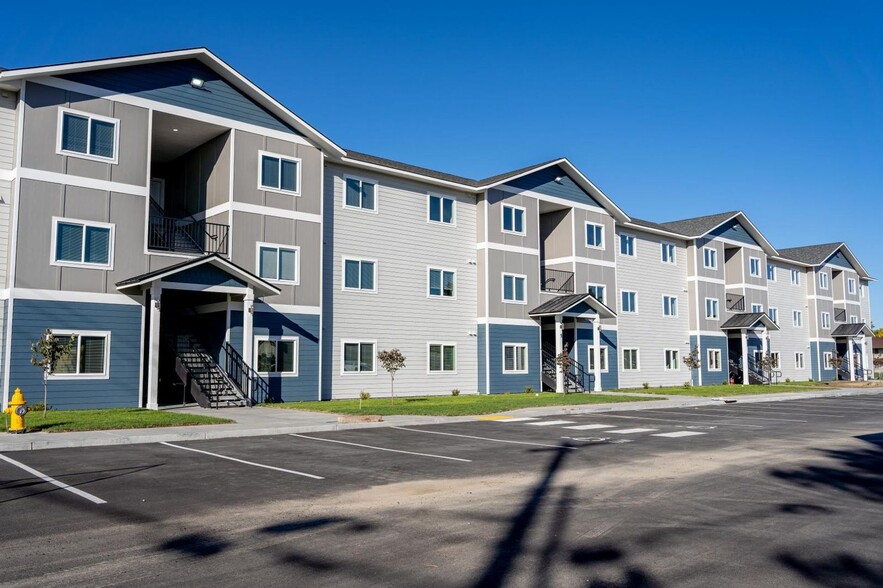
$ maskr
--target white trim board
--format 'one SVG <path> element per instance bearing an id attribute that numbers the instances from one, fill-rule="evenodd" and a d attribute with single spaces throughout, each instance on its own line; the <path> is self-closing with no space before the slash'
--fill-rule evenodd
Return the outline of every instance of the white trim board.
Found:
<path id="1" fill-rule="evenodd" d="M 21 167 L 18 171 L 18 178 L 86 188 L 110 192 L 114 192 L 143 197 L 147 197 L 149 193 L 149 187 L 84 177 L 80 176 Z"/>

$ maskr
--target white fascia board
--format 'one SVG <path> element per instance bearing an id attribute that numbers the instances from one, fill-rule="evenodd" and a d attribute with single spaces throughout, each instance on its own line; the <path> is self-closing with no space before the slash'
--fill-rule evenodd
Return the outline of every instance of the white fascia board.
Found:
<path id="1" fill-rule="evenodd" d="M 423 182 L 471 193 L 477 194 L 481 191 L 474 186 L 452 182 L 424 175 L 374 163 L 360 161 L 344 156 L 333 162 L 342 165 L 356 167 L 363 169 L 368 169 L 390 175 L 416 180 Z"/>
<path id="2" fill-rule="evenodd" d="M 868 273 L 849 248 L 846 243 L 841 242 L 841 244 L 833 251 L 832 251 L 821 265 L 824 265 L 833 255 L 842 250 L 847 258 L 861 278 L 866 279 L 871 279 Z"/>
<path id="3" fill-rule="evenodd" d="M 679 233 L 657 229 L 648 227 L 630 221 L 621 223 L 623 227 L 635 232 L 643 232 L 656 235 L 663 236 L 673 239 L 685 242 L 692 240 L 692 239 Z"/>

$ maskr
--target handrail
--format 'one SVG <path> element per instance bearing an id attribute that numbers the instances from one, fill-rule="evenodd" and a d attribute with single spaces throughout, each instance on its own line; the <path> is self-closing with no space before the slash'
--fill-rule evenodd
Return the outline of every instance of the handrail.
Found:
<path id="1" fill-rule="evenodd" d="M 541 267 L 541 290 L 546 292 L 565 293 L 574 293 L 574 272 Z"/>
<path id="2" fill-rule="evenodd" d="M 584 368 L 584 366 L 575 360 L 571 360 L 570 369 L 564 373 L 565 379 L 565 390 L 569 390 L 572 388 L 578 391 L 591 391 L 594 387 L 595 375 Z M 553 349 L 549 344 L 542 345 L 542 360 L 545 368 L 557 375 L 558 364 Z"/>
<path id="3" fill-rule="evenodd" d="M 241 355 L 229 342 L 225 342 L 222 349 L 224 356 L 223 369 L 238 388 L 247 398 L 250 404 L 263 403 L 270 400 L 269 386 L 268 382 L 246 363 Z"/>
<path id="4" fill-rule="evenodd" d="M 155 249 L 193 253 L 208 254 L 215 253 L 223 255 L 227 255 L 229 229 L 228 225 L 208 222 L 203 219 L 198 220 L 193 217 L 179 218 L 157 215 L 151 215 L 149 219 L 149 227 L 148 248 Z"/>
<path id="5" fill-rule="evenodd" d="M 744 311 L 745 307 L 744 300 L 745 299 L 744 295 L 730 294 L 728 293 L 726 296 L 726 300 L 727 310 L 732 311 Z"/>

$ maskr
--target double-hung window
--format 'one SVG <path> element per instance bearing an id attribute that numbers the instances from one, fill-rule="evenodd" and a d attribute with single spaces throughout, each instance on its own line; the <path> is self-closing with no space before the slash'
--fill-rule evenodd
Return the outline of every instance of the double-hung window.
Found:
<path id="1" fill-rule="evenodd" d="M 428 346 L 429 350 L 428 369 L 428 373 L 454 373 L 456 370 L 456 346 L 452 344 L 430 343 Z"/>
<path id="2" fill-rule="evenodd" d="M 623 290 L 621 293 L 621 312 L 626 313 L 637 313 L 638 311 L 637 292 Z"/>
<path id="3" fill-rule="evenodd" d="M 298 369 L 298 338 L 286 336 L 273 337 L 259 336 L 255 338 L 255 352 L 256 356 L 255 363 L 258 372 L 265 374 L 297 375 Z"/>
<path id="4" fill-rule="evenodd" d="M 774 265 L 768 262 L 767 267 L 767 280 L 770 282 L 776 282 L 776 269 Z"/>
<path id="5" fill-rule="evenodd" d="M 632 235 L 620 233 L 619 237 L 620 245 L 620 254 L 626 256 L 630 256 L 634 257 L 636 255 L 635 248 L 635 237 Z"/>
<path id="6" fill-rule="evenodd" d="M 114 163 L 118 160 L 119 123 L 117 119 L 63 109 L 59 109 L 59 126 L 57 150 L 59 154 L 70 155 Z"/>
<path id="7" fill-rule="evenodd" d="M 370 211 L 377 211 L 376 195 L 377 187 L 376 182 L 360 178 L 350 177 L 345 177 L 345 186 L 344 207 L 349 208 L 357 208 Z"/>
<path id="8" fill-rule="evenodd" d="M 590 248 L 604 249 L 604 226 L 596 223 L 586 222 L 586 246 Z"/>
<path id="9" fill-rule="evenodd" d="M 831 329 L 831 316 L 829 312 L 821 312 L 820 319 L 820 325 L 822 329 Z"/>
<path id="10" fill-rule="evenodd" d="M 502 274 L 503 301 L 513 303 L 526 303 L 526 276 L 514 274 Z"/>
<path id="11" fill-rule="evenodd" d="M 73 337 L 73 344 L 71 352 L 58 361 L 51 376 L 57 378 L 108 378 L 109 371 L 110 333 L 105 331 L 69 331 L 55 330 L 51 332 L 62 344 L 66 344 Z"/>
<path id="12" fill-rule="evenodd" d="M 776 324 L 778 325 L 778 309 L 771 306 L 768 310 L 768 315 L 771 320 Z"/>
<path id="13" fill-rule="evenodd" d="M 719 300 L 714 298 L 705 298 L 705 313 L 706 319 L 713 320 L 719 320 Z"/>
<path id="14" fill-rule="evenodd" d="M 661 245 L 661 260 L 663 263 L 674 264 L 676 263 L 676 248 L 674 244 L 670 243 L 663 242 Z"/>
<path id="15" fill-rule="evenodd" d="M 607 356 L 607 346 L 599 346 L 600 363 L 599 370 L 605 373 L 608 371 Z M 593 373 L 595 369 L 595 348 L 593 344 L 588 344 L 588 359 L 589 357 L 588 368 L 589 372 Z"/>
<path id="16" fill-rule="evenodd" d="M 856 294 L 856 283 L 855 279 L 851 278 L 847 278 L 847 290 L 849 294 L 854 295 Z"/>
<path id="17" fill-rule="evenodd" d="M 345 341 L 342 343 L 343 351 L 343 373 L 347 374 L 358 373 L 375 373 L 375 365 L 374 361 L 375 353 L 375 342 L 349 342 Z"/>
<path id="18" fill-rule="evenodd" d="M 528 373 L 527 360 L 528 348 L 527 344 L 503 343 L 503 373 Z"/>
<path id="19" fill-rule="evenodd" d="M 749 257 L 749 270 L 750 276 L 755 277 L 761 277 L 761 259 L 754 257 Z"/>
<path id="20" fill-rule="evenodd" d="M 300 159 L 260 151 L 259 189 L 276 191 L 299 195 L 300 187 Z"/>
<path id="21" fill-rule="evenodd" d="M 676 349 L 666 349 L 664 352 L 664 369 L 668 371 L 673 371 L 678 370 L 680 366 L 679 359 L 679 351 Z"/>
<path id="22" fill-rule="evenodd" d="M 780 365 L 780 352 L 769 352 L 771 368 L 775 369 L 779 369 Z"/>
<path id="23" fill-rule="evenodd" d="M 820 272 L 819 275 L 819 286 L 821 289 L 828 290 L 829 288 L 829 275 L 825 272 Z"/>
<path id="24" fill-rule="evenodd" d="M 795 352 L 795 369 L 805 369 L 805 360 L 803 352 Z"/>
<path id="25" fill-rule="evenodd" d="M 823 364 L 825 370 L 829 370 L 833 369 L 833 352 L 823 352 Z"/>
<path id="26" fill-rule="evenodd" d="M 639 349 L 633 348 L 629 349 L 623 349 L 623 370 L 628 371 L 637 371 L 640 369 L 639 362 Z"/>
<path id="27" fill-rule="evenodd" d="M 715 371 L 713 372 L 721 371 L 721 351 L 718 349 L 707 349 L 707 367 L 708 371 Z"/>
<path id="28" fill-rule="evenodd" d="M 800 284 L 800 270 L 795 269 L 791 269 L 791 284 L 799 286 Z"/>
<path id="29" fill-rule="evenodd" d="M 587 283 L 586 288 L 586 292 L 602 303 L 606 305 L 606 288 L 604 285 Z"/>
<path id="30" fill-rule="evenodd" d="M 53 264 L 112 269 L 114 225 L 110 224 L 53 217 Z"/>
<path id="31" fill-rule="evenodd" d="M 663 316 L 674 317 L 678 316 L 678 301 L 677 297 L 671 296 L 663 296 Z"/>
<path id="32" fill-rule="evenodd" d="M 849 323 L 852 324 L 857 324 L 859 321 L 859 317 L 856 315 L 850 315 L 849 318 Z"/>
<path id="33" fill-rule="evenodd" d="M 435 297 L 451 298 L 455 297 L 455 272 L 451 271 L 433 268 L 429 268 L 428 273 L 428 296 Z"/>
<path id="34" fill-rule="evenodd" d="M 796 310 L 792 310 L 792 321 L 794 327 L 802 327 L 802 311 Z"/>
<path id="35" fill-rule="evenodd" d="M 717 261 L 717 250 L 712 247 L 703 247 L 703 256 L 704 266 L 706 269 L 717 270 L 718 266 Z"/>
<path id="36" fill-rule="evenodd" d="M 343 289 L 376 292 L 376 262 L 368 260 L 352 259 L 344 259 L 344 280 Z"/>
<path id="37" fill-rule="evenodd" d="M 751 306 L 751 312 L 754 313 L 762 313 L 763 311 L 763 305 L 758 303 L 752 303 Z"/>
<path id="38" fill-rule="evenodd" d="M 428 198 L 428 221 L 433 223 L 450 224 L 454 224 L 455 205 L 453 198 L 430 194 Z"/>
<path id="39" fill-rule="evenodd" d="M 270 280 L 297 284 L 299 276 L 298 271 L 298 261 L 299 247 L 262 243 L 258 243 L 258 275 L 262 278 Z"/>
<path id="40" fill-rule="evenodd" d="M 526 235 L 525 220 L 526 209 L 522 207 L 511 205 L 502 205 L 502 232 L 520 235 Z"/>

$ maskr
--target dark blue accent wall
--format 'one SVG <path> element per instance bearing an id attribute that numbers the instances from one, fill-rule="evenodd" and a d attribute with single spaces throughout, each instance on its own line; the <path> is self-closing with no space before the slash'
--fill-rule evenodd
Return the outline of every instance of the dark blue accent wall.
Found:
<path id="1" fill-rule="evenodd" d="M 847 269 L 856 270 L 843 254 L 842 251 L 839 250 L 826 261 L 830 264 Z"/>
<path id="2" fill-rule="evenodd" d="M 141 346 L 141 317 L 142 307 L 138 305 L 47 301 L 16 299 L 13 304 L 12 323 L 12 341 L 9 389 L 20 387 L 29 403 L 42 402 L 42 371 L 31 365 L 30 343 L 40 338 L 45 329 L 110 331 L 110 352 L 109 379 L 82 378 L 61 380 L 53 379 L 49 381 L 49 406 L 59 409 L 138 407 L 139 401 Z"/>
<path id="3" fill-rule="evenodd" d="M 177 61 L 123 67 L 64 75 L 65 79 L 122 94 L 127 94 L 242 122 L 279 131 L 294 133 L 297 132 L 231 85 L 212 70 L 195 59 L 184 59 Z M 191 78 L 199 78 L 205 81 L 204 89 L 196 89 L 190 86 Z"/>
<path id="4" fill-rule="evenodd" d="M 760 246 L 749 234 L 743 225 L 737 219 L 733 219 L 710 232 L 709 236 L 717 236 L 729 239 L 735 241 L 751 245 Z"/>
<path id="5" fill-rule="evenodd" d="M 211 286 L 248 287 L 245 282 L 233 276 L 222 269 L 208 263 L 207 263 L 179 272 L 163 278 L 164 281 L 171 282 Z"/>
<path id="6" fill-rule="evenodd" d="M 607 361 L 608 369 L 606 373 L 602 372 L 601 377 L 601 386 L 602 390 L 608 390 L 618 388 L 618 364 L 619 360 L 618 349 L 618 331 L 602 329 L 600 335 L 600 344 L 607 347 Z M 588 360 L 589 346 L 593 344 L 593 332 L 589 324 L 588 328 L 579 328 L 577 331 L 577 345 L 579 356 L 579 361 L 588 372 L 589 370 L 589 362 Z"/>
<path id="7" fill-rule="evenodd" d="M 486 347 L 487 337 L 486 333 L 487 327 L 483 324 L 479 324 L 477 328 L 478 377 L 477 390 L 479 394 L 487 393 L 487 384 Z"/>
<path id="8" fill-rule="evenodd" d="M 812 379 L 819 381 L 830 381 L 836 379 L 836 372 L 833 368 L 829 369 L 824 369 L 824 353 L 829 352 L 833 354 L 836 352 L 836 344 L 833 342 L 810 342 L 810 349 L 812 373 Z"/>
<path id="9" fill-rule="evenodd" d="M 487 326 L 489 346 L 490 393 L 503 393 L 507 392 L 518 393 L 523 392 L 526 386 L 531 386 L 538 392 L 542 389 L 540 367 L 540 326 L 527 326 L 491 324 Z M 503 346 L 504 343 L 528 343 L 528 374 L 503 374 Z"/>
<path id="10" fill-rule="evenodd" d="M 728 351 L 728 341 L 726 336 L 701 335 L 701 345 L 699 358 L 701 365 L 700 370 L 691 370 L 692 374 L 692 383 L 698 386 L 698 372 L 701 371 L 702 375 L 702 385 L 719 385 L 724 382 L 729 380 Z M 721 352 L 721 371 L 709 371 L 708 367 L 707 354 L 707 349 L 719 349 Z M 697 344 L 697 337 L 694 335 L 690 335 L 690 350 L 696 348 Z"/>
<path id="11" fill-rule="evenodd" d="M 526 175 L 505 183 L 511 186 L 584 204 L 591 204 L 603 208 L 601 204 L 579 186 L 558 166 L 553 166 Z M 562 177 L 561 183 L 555 182 L 556 177 Z"/>

